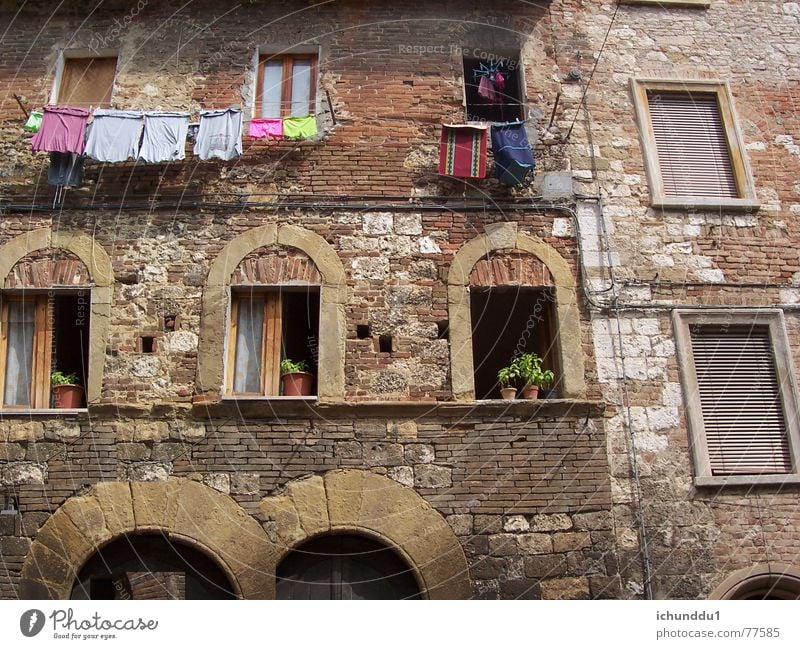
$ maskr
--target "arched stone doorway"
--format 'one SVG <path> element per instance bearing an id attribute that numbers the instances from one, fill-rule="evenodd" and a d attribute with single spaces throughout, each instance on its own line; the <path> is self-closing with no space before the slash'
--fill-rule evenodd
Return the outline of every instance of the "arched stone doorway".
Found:
<path id="1" fill-rule="evenodd" d="M 319 536 L 301 545 L 288 554 L 278 566 L 276 573 L 276 599 L 303 599 L 324 600 L 328 599 L 367 600 L 421 599 L 420 589 L 413 571 L 406 561 L 392 548 L 367 537 L 349 534 Z"/>

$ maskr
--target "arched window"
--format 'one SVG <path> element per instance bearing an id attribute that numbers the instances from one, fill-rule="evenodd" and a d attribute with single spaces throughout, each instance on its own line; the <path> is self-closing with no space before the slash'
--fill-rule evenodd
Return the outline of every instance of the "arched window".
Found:
<path id="1" fill-rule="evenodd" d="M 800 571 L 793 567 L 783 564 L 761 564 L 735 572 L 722 582 L 710 595 L 709 599 L 752 600 L 795 600 L 800 599 Z"/>
<path id="2" fill-rule="evenodd" d="M 370 600 L 421 599 L 420 590 L 412 570 L 404 560 L 392 549 L 368 538 L 350 535 L 328 535 L 311 540 L 295 549 L 277 566 L 277 599 L 316 600 L 332 599 Z"/>
<path id="3" fill-rule="evenodd" d="M 72 590 L 71 599 L 115 600 L 214 599 L 234 599 L 233 589 L 221 569 L 209 558 L 194 548 L 178 543 L 160 534 L 125 536 L 109 544 L 96 553 L 81 570 Z"/>

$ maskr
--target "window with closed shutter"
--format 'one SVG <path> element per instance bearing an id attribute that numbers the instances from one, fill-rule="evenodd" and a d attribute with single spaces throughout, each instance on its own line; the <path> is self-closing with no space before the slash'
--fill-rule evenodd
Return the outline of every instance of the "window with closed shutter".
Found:
<path id="1" fill-rule="evenodd" d="M 657 155 L 665 196 L 701 196 L 731 198 L 739 197 L 725 130 L 716 95 L 648 92 L 648 100 L 653 131 L 656 143 Z"/>
<path id="2" fill-rule="evenodd" d="M 731 89 L 723 80 L 634 79 L 631 84 L 652 202 L 653 207 L 684 210 L 690 207 L 739 210 L 755 210 L 760 207 L 751 170 L 745 152 L 745 144 L 737 124 Z"/>
<path id="3" fill-rule="evenodd" d="M 777 485 L 800 483 L 800 411 L 791 350 L 783 310 L 766 309 L 677 309 L 672 313 L 677 355 L 684 391 L 685 413 L 696 486 Z"/>
<path id="4" fill-rule="evenodd" d="M 792 469 L 784 412 L 769 332 L 766 328 L 745 329 L 741 328 L 720 329 L 705 327 L 692 327 L 690 334 L 700 403 L 708 453 L 712 475 L 759 474 L 775 474 L 790 473 Z"/>
<path id="5" fill-rule="evenodd" d="M 59 104 L 84 107 L 109 107 L 116 73 L 117 57 L 95 58 L 66 58 L 63 65 L 63 69 L 59 87 L 57 100 Z"/>

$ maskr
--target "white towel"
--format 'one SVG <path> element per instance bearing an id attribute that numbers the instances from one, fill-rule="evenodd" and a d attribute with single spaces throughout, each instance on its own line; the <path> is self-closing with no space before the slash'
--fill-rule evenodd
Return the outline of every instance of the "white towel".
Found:
<path id="1" fill-rule="evenodd" d="M 146 112 L 144 116 L 144 130 L 139 158 L 149 163 L 167 162 L 185 159 L 185 144 L 188 131 L 189 119 L 189 113 L 181 112 Z"/>
<path id="2" fill-rule="evenodd" d="M 102 162 L 121 162 L 131 159 L 136 159 L 139 154 L 141 136 L 145 118 L 141 112 L 103 109 L 97 109 L 94 113 L 94 117 L 88 128 L 89 132 L 84 154 L 89 157 Z"/>

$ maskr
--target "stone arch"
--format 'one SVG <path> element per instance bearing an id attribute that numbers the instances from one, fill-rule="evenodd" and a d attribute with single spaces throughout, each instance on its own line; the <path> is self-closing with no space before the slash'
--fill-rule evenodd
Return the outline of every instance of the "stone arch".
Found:
<path id="1" fill-rule="evenodd" d="M 275 597 L 275 568 L 288 553 L 310 539 L 328 534 L 349 533 L 367 536 L 395 549 L 413 570 L 424 596 L 430 599 L 465 599 L 471 596 L 468 568 L 463 550 L 456 537 L 440 513 L 414 491 L 384 476 L 361 470 L 338 470 L 289 482 L 281 494 L 261 500 L 261 510 L 267 521 L 264 525 L 278 549 L 271 571 L 273 577 L 269 597 Z"/>
<path id="2" fill-rule="evenodd" d="M 320 400 L 339 401 L 344 400 L 344 385 L 346 276 L 342 263 L 334 249 L 316 233 L 298 226 L 269 224 L 248 231 L 236 237 L 226 245 L 212 263 L 203 291 L 197 375 L 197 393 L 218 397 L 223 392 L 224 374 L 223 354 L 225 345 L 226 317 L 230 300 L 231 277 L 244 258 L 253 251 L 263 247 L 277 245 L 295 248 L 306 254 L 315 265 L 322 279 L 320 294 L 320 330 L 318 372 L 318 393 Z"/>
<path id="3" fill-rule="evenodd" d="M 0 280 L 4 289 L 12 288 L 13 283 L 8 280 L 15 266 L 26 257 L 40 250 L 51 248 L 65 250 L 77 257 L 85 266 L 88 273 L 91 289 L 90 339 L 88 382 L 86 388 L 87 403 L 98 402 L 101 396 L 106 344 L 108 333 L 114 281 L 114 276 L 110 259 L 103 247 L 92 236 L 76 231 L 54 231 L 50 228 L 43 228 L 20 235 L 0 246 Z"/>
<path id="4" fill-rule="evenodd" d="M 475 389 L 473 369 L 472 333 L 469 293 L 470 276 L 476 264 L 488 254 L 500 250 L 518 250 L 532 254 L 544 264 L 549 272 L 555 292 L 559 363 L 562 370 L 563 397 L 568 398 L 579 398 L 585 395 L 584 362 L 581 339 L 580 322 L 575 279 L 567 262 L 557 251 L 539 238 L 519 231 L 516 223 L 506 222 L 487 226 L 484 234 L 478 236 L 463 245 L 453 258 L 448 277 L 448 298 L 451 356 L 451 378 L 454 399 L 458 401 L 471 401 L 475 399 Z"/>
<path id="5" fill-rule="evenodd" d="M 729 600 L 742 599 L 762 591 L 770 591 L 784 599 L 800 599 L 800 570 L 786 564 L 776 563 L 766 563 L 739 570 L 731 574 L 711 592 L 708 599 L 725 599 Z"/>
<path id="6" fill-rule="evenodd" d="M 201 550 L 220 566 L 241 598 L 259 598 L 263 596 L 264 587 L 274 550 L 261 526 L 230 497 L 192 480 L 175 478 L 165 482 L 104 482 L 96 484 L 87 494 L 70 498 L 49 519 L 37 534 L 23 565 L 20 597 L 27 599 L 65 599 L 69 597 L 75 580 L 86 561 L 108 543 L 127 534 L 161 532 L 177 541 L 187 543 Z"/>

